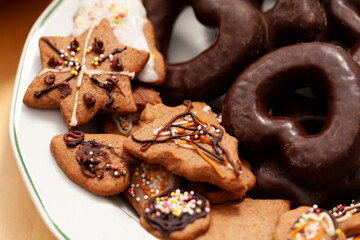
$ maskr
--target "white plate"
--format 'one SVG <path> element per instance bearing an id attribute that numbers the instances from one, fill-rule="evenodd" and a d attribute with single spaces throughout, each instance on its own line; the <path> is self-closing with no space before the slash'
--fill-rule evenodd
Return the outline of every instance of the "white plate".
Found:
<path id="1" fill-rule="evenodd" d="M 58 239 L 154 239 L 154 237 L 145 231 L 138 223 L 138 217 L 132 208 L 121 196 L 107 197 L 99 197 L 83 189 L 68 179 L 57 165 L 50 152 L 49 145 L 53 136 L 67 132 L 67 128 L 62 118 L 59 110 L 40 110 L 27 107 L 21 102 L 27 87 L 41 69 L 40 56 L 38 46 L 38 41 L 41 36 L 69 36 L 73 24 L 72 18 L 76 10 L 78 2 L 77 0 L 56 0 L 51 3 L 34 24 L 27 38 L 18 67 L 14 89 L 10 117 L 10 135 L 13 148 L 21 174 L 32 199 L 38 211 L 49 228 Z M 207 48 L 216 38 L 216 30 L 205 28 L 196 21 L 192 9 L 188 8 L 181 15 L 175 25 L 169 52 L 169 62 L 178 62 L 187 60 Z M 270 0 L 265 9 L 272 5 L 274 1 Z M 88 131 L 96 131 L 88 127 Z M 190 32 L 186 26 L 191 26 Z"/>
<path id="2" fill-rule="evenodd" d="M 138 224 L 138 217 L 131 207 L 121 196 L 107 197 L 99 197 L 87 191 L 75 184 L 67 178 L 57 165 L 50 152 L 49 145 L 53 136 L 67 132 L 67 128 L 62 118 L 59 110 L 41 110 L 28 107 L 22 103 L 23 96 L 29 84 L 41 69 L 40 56 L 38 46 L 38 41 L 41 36 L 69 36 L 73 24 L 72 18 L 77 9 L 78 1 L 70 0 L 56 0 L 51 3 L 34 24 L 27 38 L 18 67 L 14 89 L 10 117 L 10 135 L 18 166 L 31 197 L 38 211 L 47 225 L 57 238 L 62 239 L 112 239 L 116 238 L 129 239 L 155 239 Z M 171 61 L 180 61 L 200 52 L 207 47 L 216 36 L 198 24 L 195 32 L 199 34 L 198 42 L 193 48 L 181 53 L 174 52 Z M 181 39 L 175 35 L 173 45 L 182 46 L 192 42 L 194 38 Z M 195 20 L 189 8 L 181 18 L 191 22 Z"/>

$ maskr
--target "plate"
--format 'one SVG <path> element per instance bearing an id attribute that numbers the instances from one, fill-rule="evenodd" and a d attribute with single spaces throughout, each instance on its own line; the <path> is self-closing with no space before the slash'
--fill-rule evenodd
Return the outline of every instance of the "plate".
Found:
<path id="1" fill-rule="evenodd" d="M 51 154 L 49 146 L 53 136 L 67 132 L 67 128 L 62 118 L 59 110 L 41 110 L 28 107 L 22 103 L 23 96 L 29 84 L 41 69 L 40 55 L 38 47 L 38 41 L 41 36 L 69 36 L 73 23 L 73 16 L 77 10 L 78 0 L 54 0 L 40 16 L 33 26 L 26 40 L 18 67 L 11 106 L 9 131 L 18 166 L 28 191 L 39 213 L 48 227 L 58 239 L 111 239 L 115 238 L 130 239 L 156 239 L 140 226 L 137 214 L 122 196 L 100 197 L 91 193 L 69 180 L 57 165 Z M 169 50 L 168 58 L 171 63 L 185 61 L 200 53 L 213 43 L 216 38 L 216 30 L 207 28 L 198 23 L 191 8 L 187 8 L 181 14 L 175 24 Z M 97 132 L 95 124 L 91 124 L 86 127 L 86 132 Z M 265 4 L 264 9 L 268 9 L 275 1 L 271 0 Z"/>
<path id="2" fill-rule="evenodd" d="M 139 239 L 156 239 L 140 226 L 137 214 L 122 196 L 106 197 L 99 197 L 85 190 L 67 178 L 57 165 L 51 154 L 49 146 L 53 136 L 67 132 L 67 128 L 62 118 L 59 110 L 41 110 L 28 107 L 22 103 L 23 96 L 28 86 L 41 69 L 40 55 L 38 45 L 38 41 L 41 36 L 69 36 L 73 25 L 73 16 L 77 9 L 78 1 L 70 0 L 56 0 L 51 3 L 34 24 L 26 40 L 18 67 L 14 89 L 10 115 L 10 135 L 18 166 L 26 186 L 35 205 L 41 216 L 49 228 L 58 239 L 111 239 L 115 237 Z M 216 31 L 204 27 L 196 21 L 192 11 L 189 7 L 181 15 L 175 26 L 170 56 L 172 62 L 184 61 L 204 50 L 216 37 Z M 197 33 L 197 42 L 193 42 L 194 36 L 186 38 L 186 28 L 180 27 L 191 23 L 191 29 Z M 178 52 L 174 46 L 182 48 L 189 45 L 193 46 L 185 51 Z M 91 125 L 86 128 L 87 133 L 96 131 L 96 126 Z"/>

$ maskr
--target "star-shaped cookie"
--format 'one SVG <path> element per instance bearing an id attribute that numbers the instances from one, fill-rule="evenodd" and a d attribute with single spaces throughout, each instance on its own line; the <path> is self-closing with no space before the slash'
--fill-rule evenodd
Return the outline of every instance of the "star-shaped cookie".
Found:
<path id="1" fill-rule="evenodd" d="M 75 38 L 71 37 L 42 37 L 39 41 L 42 69 L 29 86 L 24 96 L 23 103 L 31 107 L 46 109 L 60 108 L 63 117 L 69 129 L 73 129 L 86 123 L 99 111 L 117 113 L 127 113 L 136 112 L 137 108 L 132 95 L 130 81 L 134 76 L 142 70 L 149 58 L 149 53 L 126 46 L 118 42 L 115 37 L 108 21 L 104 19 L 96 26 L 89 29 L 79 36 Z"/>

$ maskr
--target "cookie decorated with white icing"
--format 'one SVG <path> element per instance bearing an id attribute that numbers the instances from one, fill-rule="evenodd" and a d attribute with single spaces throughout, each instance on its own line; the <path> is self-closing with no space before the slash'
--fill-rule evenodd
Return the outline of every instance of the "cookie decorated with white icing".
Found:
<path id="1" fill-rule="evenodd" d="M 104 19 L 96 26 L 92 27 L 77 37 L 41 37 L 39 41 L 42 69 L 29 86 L 24 96 L 23 103 L 29 106 L 37 108 L 60 108 L 63 117 L 68 127 L 72 129 L 87 123 L 99 110 L 112 113 L 123 113 L 136 112 L 137 110 L 131 91 L 130 81 L 138 73 L 142 70 L 149 57 L 149 53 L 126 46 L 118 42 L 113 33 L 108 20 Z"/>
<path id="2" fill-rule="evenodd" d="M 149 52 L 150 56 L 149 60 L 140 74 L 135 77 L 142 82 L 154 85 L 160 85 L 165 79 L 165 66 L 163 57 L 156 48 L 155 43 L 155 37 L 153 27 L 151 23 L 147 18 L 146 10 L 141 0 L 101 0 L 80 0 L 78 10 L 74 17 L 74 26 L 72 32 L 72 36 L 77 36 L 83 32 L 86 29 L 99 23 L 102 18 L 106 18 L 111 22 L 111 26 L 118 41 L 135 48 Z"/>

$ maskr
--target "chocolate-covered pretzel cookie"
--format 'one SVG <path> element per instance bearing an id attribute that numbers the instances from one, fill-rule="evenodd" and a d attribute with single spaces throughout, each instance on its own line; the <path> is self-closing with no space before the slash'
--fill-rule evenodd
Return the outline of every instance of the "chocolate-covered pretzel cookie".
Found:
<path id="1" fill-rule="evenodd" d="M 326 26 L 326 20 L 324 12 L 318 0 L 278 0 L 273 9 L 264 14 L 252 5 L 244 1 L 222 0 L 194 0 L 190 1 L 168 0 L 145 0 L 145 5 L 148 11 L 148 15 L 154 26 L 159 49 L 165 57 L 173 24 L 184 6 L 191 4 L 199 21 L 208 26 L 214 26 L 218 28 L 218 37 L 214 44 L 199 55 L 186 62 L 173 64 L 167 63 L 167 79 L 161 90 L 161 94 L 165 103 L 173 105 L 179 104 L 186 99 L 205 101 L 212 99 L 225 93 L 231 83 L 240 72 L 262 54 L 284 44 L 311 39 Z M 262 1 L 246 1 L 254 3 Z"/>
<path id="2" fill-rule="evenodd" d="M 360 131 L 358 127 L 360 122 L 360 69 L 348 54 L 340 48 L 329 44 L 312 43 L 295 45 L 278 49 L 258 60 L 239 76 L 230 89 L 225 100 L 223 111 L 223 124 L 229 132 L 239 140 L 240 149 L 248 154 L 253 155 L 257 152 L 265 152 L 270 149 L 281 151 L 282 161 L 297 181 L 308 185 L 323 186 L 333 183 L 350 175 L 360 164 L 359 158 L 360 154 Z M 323 91 L 328 102 L 328 114 L 324 129 L 317 135 L 308 135 L 305 131 L 295 120 L 282 117 L 274 117 L 269 114 L 268 107 L 281 94 L 305 87 L 311 87 L 316 85 Z"/>

